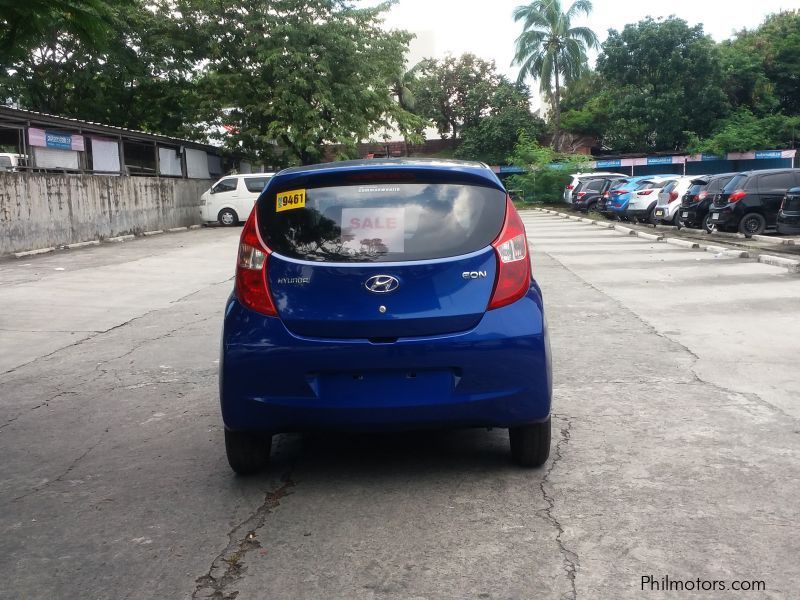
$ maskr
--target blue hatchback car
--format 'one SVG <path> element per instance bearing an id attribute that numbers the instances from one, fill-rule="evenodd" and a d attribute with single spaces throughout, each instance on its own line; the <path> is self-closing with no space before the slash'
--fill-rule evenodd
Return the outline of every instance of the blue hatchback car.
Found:
<path id="1" fill-rule="evenodd" d="M 549 342 L 541 292 L 532 275 L 524 225 L 501 182 L 487 166 L 477 163 L 435 160 L 390 159 L 346 162 L 291 168 L 274 175 L 257 201 L 241 234 L 234 290 L 226 304 L 220 363 L 220 392 L 227 456 L 232 469 L 239 474 L 255 473 L 267 465 L 273 433 L 316 430 L 367 431 L 481 427 L 509 428 L 511 455 L 519 465 L 540 466 L 549 456 L 552 383 Z"/>
<path id="2" fill-rule="evenodd" d="M 642 181 L 653 178 L 650 176 L 636 176 L 626 178 L 617 182 L 611 189 L 609 193 L 609 199 L 607 206 L 609 212 L 618 216 L 623 216 L 628 206 L 633 191 L 637 190 Z"/>

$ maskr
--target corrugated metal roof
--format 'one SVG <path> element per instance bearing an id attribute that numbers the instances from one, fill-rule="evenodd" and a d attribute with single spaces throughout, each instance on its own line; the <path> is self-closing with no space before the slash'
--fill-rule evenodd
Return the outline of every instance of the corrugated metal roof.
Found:
<path id="1" fill-rule="evenodd" d="M 52 125 L 58 127 L 70 127 L 101 134 L 120 136 L 127 139 L 152 141 L 199 148 L 209 151 L 220 152 L 220 147 L 191 140 L 134 130 L 122 127 L 98 123 L 67 117 L 23 109 L 19 109 L 4 105 L 0 105 L 0 118 L 4 118 L 26 122 L 30 121 L 34 124 Z"/>

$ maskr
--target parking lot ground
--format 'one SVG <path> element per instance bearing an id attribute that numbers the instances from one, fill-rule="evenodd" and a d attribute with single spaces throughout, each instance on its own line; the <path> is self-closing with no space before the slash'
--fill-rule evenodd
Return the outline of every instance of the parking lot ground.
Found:
<path id="1" fill-rule="evenodd" d="M 347 436 L 331 434 L 276 436 L 271 470 L 253 479 L 234 478 L 225 462 L 216 388 L 216 366 L 223 303 L 229 292 L 237 230 L 211 229 L 0 264 L 0 343 L 4 367 L 0 372 L 0 598 L 640 598 L 642 576 L 680 580 L 763 580 L 766 593 L 703 593 L 704 598 L 790 598 L 800 580 L 797 498 L 800 494 L 800 433 L 797 380 L 787 370 L 798 353 L 798 277 L 776 267 L 653 243 L 538 213 L 523 214 L 532 244 L 534 274 L 544 290 L 554 354 L 554 434 L 552 458 L 543 469 L 528 471 L 510 465 L 506 431 Z M 80 335 L 46 344 L 47 333 L 69 332 L 71 323 L 81 323 Z"/>

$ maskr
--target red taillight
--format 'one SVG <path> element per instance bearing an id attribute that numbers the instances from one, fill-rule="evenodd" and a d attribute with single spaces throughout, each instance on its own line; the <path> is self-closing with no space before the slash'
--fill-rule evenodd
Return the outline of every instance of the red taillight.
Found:
<path id="1" fill-rule="evenodd" d="M 646 189 L 638 192 L 639 195 L 649 195 L 654 190 L 650 189 Z"/>
<path id="2" fill-rule="evenodd" d="M 493 291 L 487 310 L 496 309 L 514 302 L 525 295 L 530 285 L 530 264 L 527 251 L 527 240 L 523 223 L 509 198 L 507 198 L 505 221 L 501 233 L 492 244 L 497 254 L 497 273 Z"/>
<path id="3" fill-rule="evenodd" d="M 707 196 L 709 194 L 705 191 L 701 191 L 696 197 L 697 200 L 700 201 L 704 200 Z"/>
<path id="4" fill-rule="evenodd" d="M 737 190 L 730 194 L 728 200 L 730 203 L 734 203 L 738 201 L 743 198 L 746 194 L 747 193 L 743 190 Z"/>
<path id="5" fill-rule="evenodd" d="M 578 198 L 583 198 L 581 197 L 585 196 L 586 192 L 578 192 L 577 195 Z"/>
<path id="6" fill-rule="evenodd" d="M 610 196 L 609 192 L 608 191 L 604 193 L 603 196 L 604 199 L 608 199 Z"/>
<path id="7" fill-rule="evenodd" d="M 572 184 L 568 184 L 564 187 L 568 190 L 572 190 L 574 187 Z"/>
<path id="8" fill-rule="evenodd" d="M 669 198 L 668 203 L 670 203 L 678 199 L 678 193 L 675 191 L 671 191 L 670 194 Z"/>
<path id="9" fill-rule="evenodd" d="M 257 211 L 254 207 L 243 229 L 240 239 L 237 262 L 236 275 L 236 294 L 240 302 L 246 307 L 252 310 L 268 316 L 276 316 L 277 312 L 269 291 L 267 280 L 267 268 L 270 251 L 262 242 L 258 233 L 256 215 Z"/>
<path id="10" fill-rule="evenodd" d="M 620 195 L 627 193 L 623 190 L 613 190 L 612 189 L 611 194 Z"/>

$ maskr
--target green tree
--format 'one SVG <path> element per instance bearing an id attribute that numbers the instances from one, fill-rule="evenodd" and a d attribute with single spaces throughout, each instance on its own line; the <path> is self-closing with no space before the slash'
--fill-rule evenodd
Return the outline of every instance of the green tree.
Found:
<path id="1" fill-rule="evenodd" d="M 610 30 L 597 63 L 597 71 L 603 82 L 602 93 L 605 97 L 601 104 L 608 108 L 606 133 L 603 142 L 614 150 L 626 152 L 675 151 L 684 148 L 690 131 L 702 137 L 710 133 L 716 120 L 728 114 L 729 106 L 722 87 L 723 80 L 719 52 L 711 38 L 705 35 L 701 25 L 691 27 L 683 20 L 672 17 L 662 20 L 646 19 L 625 27 L 623 31 Z"/>
<path id="2" fill-rule="evenodd" d="M 585 170 L 591 157 L 583 155 L 575 155 L 556 152 L 553 148 L 541 146 L 537 141 L 523 132 L 519 136 L 510 160 L 511 164 L 523 168 L 525 172 L 509 178 L 508 189 L 522 190 L 527 201 L 540 202 L 562 202 L 564 185 L 569 181 L 571 174 Z"/>
<path id="3" fill-rule="evenodd" d="M 530 109 L 528 88 L 522 84 L 514 84 L 502 78 L 491 99 L 488 115 L 481 118 L 478 123 L 464 128 L 462 134 L 462 142 L 454 153 L 457 158 L 479 160 L 493 165 L 506 164 L 514 150 L 520 133 L 524 133 L 528 139 L 541 139 L 545 133 L 546 126 L 543 120 L 533 114 Z"/>
<path id="4" fill-rule="evenodd" d="M 561 85 L 576 79 L 587 70 L 586 50 L 598 44 L 596 34 L 588 27 L 572 27 L 572 20 L 580 14 L 589 15 L 592 9 L 591 0 L 576 0 L 563 12 L 560 0 L 535 0 L 529 4 L 516 7 L 513 13 L 514 21 L 523 21 L 523 31 L 516 41 L 516 51 L 514 63 L 520 65 L 519 78 L 520 83 L 529 77 L 539 80 L 541 89 L 551 97 L 554 105 L 554 146 L 557 147 L 561 128 Z"/>
<path id="5" fill-rule="evenodd" d="M 116 15 L 112 28 L 106 32 L 107 42 L 102 49 L 72 31 L 68 20 L 59 22 L 60 26 L 36 37 L 27 37 L 28 47 L 13 55 L 0 55 L 0 99 L 13 101 L 24 108 L 108 124 L 169 134 L 197 137 L 203 135 L 192 126 L 195 105 L 191 78 L 194 61 L 188 57 L 196 41 L 172 18 L 170 3 L 157 4 L 141 1 L 116 0 L 107 4 L 107 9 Z"/>
<path id="6" fill-rule="evenodd" d="M 28 49 L 57 32 L 73 36 L 88 44 L 97 45 L 105 41 L 106 36 L 116 23 L 116 16 L 113 3 L 105 0 L 0 0 L 0 55 L 18 57 L 23 56 Z"/>
<path id="7" fill-rule="evenodd" d="M 800 133 L 800 116 L 789 117 L 781 114 L 777 114 L 760 117 L 756 116 L 746 108 L 741 108 L 729 117 L 719 123 L 715 133 L 707 138 L 701 139 L 694 135 L 690 136 L 690 140 L 687 146 L 688 151 L 695 153 L 704 152 L 723 155 L 728 152 L 743 152 L 752 150 L 781 148 L 794 146 Z"/>
<path id="8" fill-rule="evenodd" d="M 381 16 L 391 4 L 384 3 L 368 8 L 357 8 L 339 0 L 278 0 L 268 3 L 258 0 L 181 0 L 179 10 L 184 21 L 195 25 L 197 38 L 204 41 L 206 57 L 200 85 L 208 122 L 228 126 L 233 133 L 225 137 L 225 144 L 258 154 L 269 154 L 281 146 L 287 153 L 275 160 L 308 163 L 320 160 L 324 144 L 344 144 L 345 148 L 354 148 L 359 139 L 367 139 L 378 127 L 401 121 L 406 113 L 392 97 L 392 90 L 411 36 L 407 32 L 383 30 Z"/>
<path id="9" fill-rule="evenodd" d="M 424 59 L 412 70 L 416 76 L 412 83 L 412 90 L 416 101 L 415 113 L 433 122 L 443 138 L 450 136 L 454 141 L 459 138 L 462 129 L 477 125 L 481 118 L 489 113 L 494 94 L 501 80 L 494 63 L 482 60 L 471 54 L 465 54 L 457 58 L 450 56 L 442 60 Z"/>
<path id="10" fill-rule="evenodd" d="M 800 10 L 771 14 L 758 28 L 738 32 L 733 40 L 724 42 L 721 47 L 725 77 L 725 89 L 734 107 L 748 107 L 755 115 L 764 116 L 779 110 L 787 115 L 800 114 Z"/>

